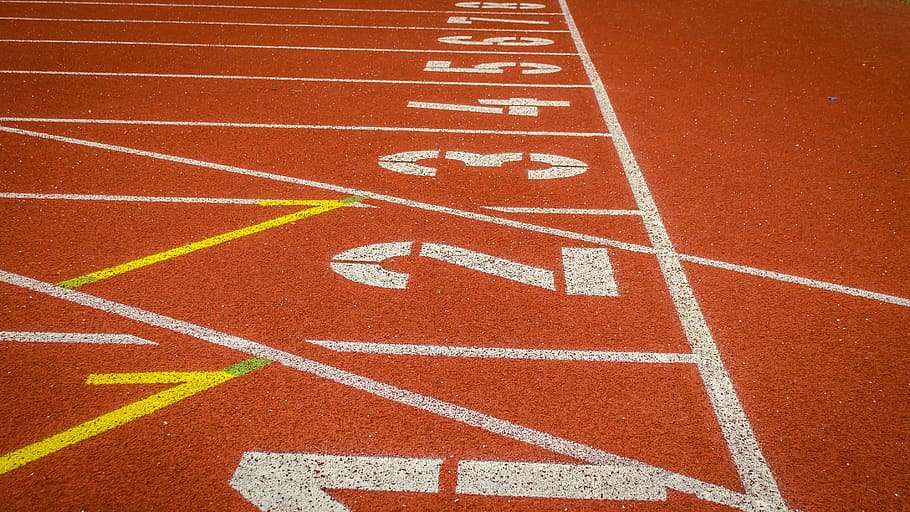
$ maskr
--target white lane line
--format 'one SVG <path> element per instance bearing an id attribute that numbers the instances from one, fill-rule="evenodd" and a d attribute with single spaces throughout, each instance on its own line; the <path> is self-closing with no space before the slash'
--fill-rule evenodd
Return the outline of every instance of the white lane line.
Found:
<path id="1" fill-rule="evenodd" d="M 0 342 L 43 343 L 65 343 L 98 344 L 145 345 L 157 345 L 157 343 L 129 334 L 85 333 L 45 332 L 8 332 L 0 332 Z"/>
<path id="2" fill-rule="evenodd" d="M 735 264 L 702 257 L 684 254 L 679 254 L 680 259 L 693 263 L 751 275 L 779 281 L 828 291 L 902 306 L 910 307 L 910 299 L 833 283 L 775 271 L 761 269 L 744 265 Z"/>
<path id="3" fill-rule="evenodd" d="M 404 80 L 377 79 L 332 78 L 324 77 L 296 77 L 196 74 L 121 72 L 56 71 L 50 70 L 16 70 L 0 69 L 0 75 L 34 75 L 102 77 L 145 78 L 189 79 L 232 80 L 330 83 L 353 83 L 407 85 L 424 85 L 510 87 L 533 88 L 568 88 L 591 89 L 589 84 L 533 84 L 511 83 L 476 82 L 436 81 Z"/>
<path id="4" fill-rule="evenodd" d="M 650 474 L 654 478 L 659 478 L 667 487 L 696 496 L 709 501 L 745 510 L 786 511 L 785 507 L 770 505 L 755 497 L 635 460 L 627 458 L 454 404 L 371 379 L 357 374 L 246 339 L 202 326 L 77 291 L 64 288 L 0 269 L 0 281 L 9 284 L 153 326 L 190 336 L 206 342 L 277 362 L 285 366 L 376 396 L 489 432 L 592 464 L 603 465 L 619 465 Z"/>
<path id="5" fill-rule="evenodd" d="M 0 199 L 52 200 L 95 201 L 122 202 L 178 203 L 215 204 L 253 205 L 268 206 L 293 206 L 300 201 L 309 201 L 297 199 L 261 199 L 227 198 L 183 197 L 163 196 L 100 195 L 78 194 L 51 194 L 0 192 Z M 358 202 L 346 205 L 349 207 L 370 208 L 377 208 L 374 206 Z"/>
<path id="6" fill-rule="evenodd" d="M 686 353 L 664 353 L 549 349 L 529 349 L 498 347 L 471 347 L 350 341 L 312 340 L 306 342 L 339 352 L 373 354 L 402 355 L 465 358 L 557 361 L 568 361 L 669 364 L 674 363 L 695 363 L 693 355 Z"/>
<path id="7" fill-rule="evenodd" d="M 584 67 L 592 85 L 605 122 L 613 136 L 613 142 L 636 200 L 674 305 L 686 336 L 696 356 L 698 369 L 732 457 L 746 492 L 782 508 L 786 505 L 770 466 L 765 458 L 726 369 L 699 304 L 685 274 L 680 257 L 673 245 L 639 166 L 619 123 L 602 81 L 585 46 L 565 0 L 558 0 Z"/>
<path id="8" fill-rule="evenodd" d="M 344 8 L 310 7 L 268 6 L 242 5 L 184 4 L 186 3 L 104 2 L 53 0 L 1 0 L 0 4 L 76 5 L 139 7 L 188 8 L 222 9 L 269 10 L 284 11 L 319 12 L 323 11 L 334 12 L 400 13 L 411 14 L 453 14 L 476 15 L 491 15 L 490 10 L 471 11 L 467 10 L 429 10 Z M 562 13 L 525 11 L 518 12 L 495 12 L 495 16 L 561 16 Z"/>
<path id="9" fill-rule="evenodd" d="M 345 193 L 351 195 L 357 195 L 381 201 L 463 218 L 580 241 L 618 248 L 634 252 L 652 254 L 655 250 L 650 247 L 564 230 L 432 204 L 346 187 L 232 166 L 108 144 L 10 127 L 0 126 L 0 131 L 100 149 L 239 174 Z M 903 306 L 910 307 L 910 299 L 812 279 L 689 255 L 678 254 L 679 258 L 694 263 L 767 278 L 818 289 Z"/>
<path id="10" fill-rule="evenodd" d="M 322 47 L 310 46 L 276 45 L 230 44 L 179 42 L 140 41 L 86 40 L 41 39 L 0 39 L 0 43 L 13 44 L 40 44 L 105 45 L 140 46 L 171 47 L 210 48 L 229 49 L 256 49 L 306 51 L 364 52 L 395 53 L 425 53 L 449 55 L 457 54 L 543 56 L 565 56 L 576 57 L 577 53 L 565 52 L 500 51 L 470 50 L 456 50 L 442 49 L 438 50 L 424 49 L 375 48 L 355 47 Z"/>
<path id="11" fill-rule="evenodd" d="M 0 122 L 19 123 L 17 122 L 36 123 L 123 125 L 171 126 L 244 128 L 265 129 L 361 131 L 400 132 L 433 133 L 447 133 L 493 135 L 511 135 L 561 137 L 609 137 L 609 133 L 599 132 L 562 132 L 507 130 L 461 129 L 414 127 L 362 126 L 348 126 L 301 124 L 259 123 L 245 123 L 186 121 L 138 120 L 108 119 L 36 118 L 32 117 L 0 117 Z"/>
<path id="12" fill-rule="evenodd" d="M 520 207 L 510 207 L 482 206 L 482 208 L 506 213 L 550 214 L 563 215 L 583 215 L 606 216 L 640 215 L 642 213 L 638 210 L 606 209 L 561 208 Z"/>
<path id="13" fill-rule="evenodd" d="M 516 29 L 478 28 L 469 28 L 445 26 L 441 27 L 407 26 L 355 25 L 291 23 L 263 23 L 251 22 L 168 20 L 140 19 L 69 18 L 24 17 L 0 16 L 0 21 L 49 22 L 58 23 L 89 23 L 112 24 L 144 24 L 167 25 L 214 26 L 258 27 L 269 28 L 302 28 L 325 29 L 339 29 L 350 30 L 355 29 L 378 30 L 413 31 L 454 31 L 463 32 L 467 31 L 476 32 L 504 32 L 515 33 Z M 522 33 L 528 32 L 543 33 L 567 33 L 567 30 L 543 29 L 521 29 Z"/>

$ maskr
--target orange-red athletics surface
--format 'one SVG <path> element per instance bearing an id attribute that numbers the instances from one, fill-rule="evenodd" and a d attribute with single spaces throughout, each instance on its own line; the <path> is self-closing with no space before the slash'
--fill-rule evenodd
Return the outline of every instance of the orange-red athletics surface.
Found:
<path id="1" fill-rule="evenodd" d="M 903 85 L 910 82 L 910 6 L 900 2 L 594 2 L 585 0 L 358 2 L 344 0 L 156 3 L 0 0 L 0 355 L 0 502 L 4 510 L 386 510 L 893 511 L 910 509 L 910 359 L 904 346 L 910 339 L 909 103 Z"/>

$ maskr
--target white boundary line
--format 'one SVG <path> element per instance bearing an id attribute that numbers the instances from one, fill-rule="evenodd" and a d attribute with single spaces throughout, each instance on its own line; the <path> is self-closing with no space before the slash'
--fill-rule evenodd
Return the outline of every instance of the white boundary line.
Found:
<path id="1" fill-rule="evenodd" d="M 673 245 L 639 166 L 619 123 L 601 79 L 586 48 L 565 0 L 558 0 L 563 12 L 584 67 L 592 84 L 603 118 L 613 137 L 613 144 L 619 156 L 642 217 L 684 332 L 696 356 L 698 369 L 746 493 L 783 508 L 787 508 L 775 478 L 757 440 L 714 341 L 709 327 L 683 269 L 681 259 Z"/>
<path id="2" fill-rule="evenodd" d="M 268 10 L 287 11 L 305 11 L 359 12 L 378 13 L 433 14 L 495 15 L 500 16 L 508 15 L 517 16 L 561 16 L 561 13 L 554 12 L 514 11 L 478 10 L 453 10 L 449 11 L 429 10 L 337 8 L 270 6 L 236 5 L 193 4 L 179 3 L 146 3 L 75 1 L 53 0 L 1 0 L 0 4 L 81 5 L 136 7 L 191 8 L 224 9 Z"/>
<path id="3" fill-rule="evenodd" d="M 603 362 L 672 364 L 673 363 L 695 363 L 694 355 L 687 353 L 638 352 L 555 349 L 529 349 L 498 347 L 476 347 L 364 342 L 355 341 L 312 340 L 307 338 L 307 342 L 337 352 L 372 354 L 427 356 L 439 357 L 497 359 Z"/>
<path id="4" fill-rule="evenodd" d="M 131 334 L 87 333 L 45 332 L 37 332 L 8 331 L 0 333 L 0 342 L 41 343 L 63 343 L 96 344 L 143 345 L 158 345 L 156 343 Z"/>
<path id="5" fill-rule="evenodd" d="M 9 284 L 153 326 L 189 336 L 206 342 L 277 362 L 285 366 L 376 396 L 511 439 L 593 464 L 621 465 L 656 476 L 668 487 L 713 502 L 746 510 L 783 511 L 788 509 L 763 502 L 758 498 L 635 460 L 614 454 L 457 405 L 368 378 L 354 373 L 236 336 L 184 321 L 77 291 L 63 288 L 14 273 L 0 270 L 0 281 Z"/>
<path id="6" fill-rule="evenodd" d="M 362 196 L 381 201 L 449 215 L 551 235 L 573 240 L 614 247 L 634 252 L 652 254 L 655 249 L 642 245 L 624 242 L 487 215 L 360 190 L 319 182 L 225 165 L 91 141 L 8 127 L 0 126 L 0 132 L 4 132 L 56 141 L 71 144 L 134 155 L 272 180 Z M 780 281 L 905 307 L 910 307 L 910 299 L 808 278 L 695 256 L 679 254 L 680 259 L 693 263 Z"/>
<path id="7" fill-rule="evenodd" d="M 642 213 L 637 210 L 594 209 L 580 208 L 552 208 L 530 207 L 513 207 L 491 206 L 483 206 L 480 208 L 506 213 L 546 214 L 567 215 L 580 215 L 613 216 L 639 215 Z"/>
<path id="8" fill-rule="evenodd" d="M 510 83 L 479 82 L 431 81 L 409 80 L 374 79 L 299 77 L 194 74 L 158 73 L 123 72 L 54 71 L 50 70 L 20 70 L 0 69 L 0 75 L 36 75 L 98 77 L 149 78 L 182 79 L 203 79 L 226 80 L 301 82 L 330 83 L 355 83 L 405 85 L 439 85 L 452 86 L 536 88 L 590 89 L 591 85 L 583 84 L 532 84 Z"/>
<path id="9" fill-rule="evenodd" d="M 292 204 L 267 204 L 284 202 L 293 203 L 295 199 L 257 199 L 235 198 L 215 198 L 195 197 L 153 196 L 107 195 L 69 194 L 16 193 L 12 192 L 0 192 L 0 199 L 52 200 L 97 201 L 122 202 L 176 203 L 205 204 L 223 204 L 269 206 L 296 206 Z M 345 205 L 346 207 L 365 208 L 377 208 L 373 206 L 357 202 Z"/>
<path id="10" fill-rule="evenodd" d="M 206 43 L 177 42 L 139 41 L 83 40 L 42 39 L 0 39 L 0 43 L 13 44 L 46 44 L 97 45 L 148 46 L 233 49 L 256 49 L 306 51 L 366 52 L 391 53 L 421 53 L 449 55 L 454 54 L 501 55 L 518 56 L 553 56 L 576 57 L 577 53 L 559 52 L 512 51 L 503 51 L 428 49 L 367 48 L 343 47 L 326 47 L 283 45 L 226 44 Z"/>
<path id="11" fill-rule="evenodd" d="M 537 131 L 504 130 L 458 129 L 415 127 L 351 126 L 296 124 L 260 123 L 243 123 L 188 121 L 137 120 L 101 119 L 34 118 L 19 117 L 0 117 L 0 122 L 7 122 L 81 124 L 118 125 L 182 126 L 187 127 L 214 127 L 302 130 L 374 131 L 391 132 L 444 133 L 494 135 L 511 135 L 561 137 L 610 137 L 609 133 L 593 132 L 559 132 Z M 26 130 L 14 133 L 27 134 Z M 39 132 L 29 132 L 34 134 Z"/>
<path id="12" fill-rule="evenodd" d="M 568 33 L 564 30 L 532 29 L 468 28 L 455 26 L 451 27 L 397 26 L 321 24 L 291 23 L 264 23 L 250 22 L 167 20 L 139 19 L 110 19 L 88 18 L 55 18 L 0 16 L 0 21 L 29 22 L 78 23 L 115 24 L 145 24 L 168 25 L 215 26 L 257 27 L 270 28 L 301 28 L 324 29 L 346 29 L 386 30 L 437 31 L 466 32 L 548 33 Z"/>

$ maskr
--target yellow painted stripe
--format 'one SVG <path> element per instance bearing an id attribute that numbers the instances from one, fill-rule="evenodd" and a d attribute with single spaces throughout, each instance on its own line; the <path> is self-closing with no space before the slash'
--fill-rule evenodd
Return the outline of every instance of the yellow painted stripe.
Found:
<path id="1" fill-rule="evenodd" d="M 121 426 L 136 419 L 153 413 L 163 408 L 263 366 L 269 362 L 258 358 L 253 358 L 237 365 L 219 371 L 130 373 L 118 374 L 93 374 L 88 377 L 87 384 L 122 384 L 181 383 L 181 384 L 120 408 L 0 457 L 0 475 L 56 452 L 62 449 Z"/>
<path id="2" fill-rule="evenodd" d="M 58 283 L 60 287 L 72 289 L 86 284 L 115 276 L 179 256 L 210 247 L 296 221 L 305 218 L 310 217 L 342 207 L 362 199 L 357 196 L 339 201 L 335 200 L 315 201 L 316 205 L 307 209 L 244 228 L 229 232 L 124 263 L 119 265 L 90 273 Z"/>

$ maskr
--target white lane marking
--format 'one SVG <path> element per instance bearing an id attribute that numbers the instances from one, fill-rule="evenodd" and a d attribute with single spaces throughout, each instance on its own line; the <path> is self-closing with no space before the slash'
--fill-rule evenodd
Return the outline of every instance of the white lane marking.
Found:
<path id="1" fill-rule="evenodd" d="M 698 360 L 697 366 L 735 465 L 747 493 L 784 508 L 786 505 L 770 467 L 762 452 L 749 421 L 740 402 L 694 293 L 688 281 L 679 256 L 676 252 L 639 166 L 619 123 L 602 81 L 585 46 L 565 0 L 558 0 L 563 12 L 583 65 L 594 89 L 596 98 L 605 122 L 613 136 L 613 142 L 636 200 L 674 305 L 686 336 Z"/>
<path id="2" fill-rule="evenodd" d="M 310 453 L 245 452 L 242 457 L 229 483 L 236 490 L 245 498 L 262 510 L 277 512 L 294 512 L 306 510 L 325 512 L 342 512 L 351 510 L 330 496 L 324 489 L 341 489 L 373 491 L 439 493 L 439 481 L 442 459 L 433 459 L 363 456 L 346 456 Z"/>
<path id="3" fill-rule="evenodd" d="M 325 47 L 282 45 L 223 44 L 182 42 L 134 41 L 92 40 L 32 39 L 0 39 L 0 43 L 15 44 L 45 44 L 98 45 L 144 46 L 167 47 L 217 48 L 222 49 L 256 49 L 306 51 L 364 52 L 397 53 L 428 53 L 449 55 L 454 54 L 468 54 L 525 56 L 529 55 L 544 56 L 577 56 L 577 53 L 551 52 L 509 51 L 466 50 L 447 50 L 383 48 L 347 47 Z"/>
<path id="4" fill-rule="evenodd" d="M 592 296 L 602 296 L 619 297 L 619 291 L 611 261 L 606 248 L 583 248 L 563 247 L 562 254 L 566 291 L 567 295 Z"/>
<path id="5" fill-rule="evenodd" d="M 550 361 L 573 361 L 627 363 L 652 363 L 656 364 L 695 363 L 693 354 L 681 353 L 603 351 L 556 349 L 528 349 L 501 347 L 472 347 L 369 342 L 349 341 L 315 340 L 308 339 L 307 342 L 338 352 L 372 354 L 465 358 L 531 360 Z"/>
<path id="6" fill-rule="evenodd" d="M 198 160 L 109 144 L 4 126 L 0 126 L 0 131 L 99 149 L 211 169 L 276 181 L 290 183 L 360 196 L 376 200 L 493 224 L 612 247 L 639 253 L 652 254 L 656 251 L 650 247 L 559 229 L 427 203 L 315 181 Z M 689 255 L 677 254 L 679 258 L 694 263 L 767 278 L 818 289 L 902 306 L 910 307 L 910 299 L 812 279 Z"/>
<path id="7" fill-rule="evenodd" d="M 561 132 L 539 131 L 434 128 L 418 127 L 360 126 L 349 126 L 302 124 L 216 122 L 194 121 L 133 120 L 117 119 L 55 118 L 15 117 L 0 117 L 0 122 L 9 123 L 21 123 L 89 124 L 112 125 L 166 126 L 272 129 L 301 130 L 375 131 L 386 132 L 444 133 L 495 135 L 516 135 L 558 137 L 582 137 L 586 138 L 609 137 L 609 133 L 597 132 Z M 9 131 L 9 129 L 0 126 L 0 131 Z"/>
<path id="8" fill-rule="evenodd" d="M 296 200 L 280 199 L 260 199 L 226 198 L 182 197 L 148 196 L 110 195 L 66 194 L 14 193 L 6 192 L 0 192 L 0 199 L 52 200 L 98 201 L 121 202 L 179 203 L 206 204 L 262 205 L 262 204 L 286 202 Z M 377 208 L 376 206 L 358 202 L 347 205 L 348 207 Z"/>
<path id="9" fill-rule="evenodd" d="M 6 331 L 0 333 L 0 342 L 45 343 L 69 343 L 94 344 L 150 345 L 157 345 L 157 343 L 129 334 L 87 333 L 47 332 Z"/>
<path id="10" fill-rule="evenodd" d="M 407 107 L 414 108 L 494 114 L 505 114 L 519 116 L 537 117 L 539 113 L 539 107 L 570 107 L 570 101 L 543 101 L 536 98 L 510 98 L 508 99 L 480 99 L 476 100 L 482 105 L 495 105 L 491 107 L 463 104 L 455 104 L 412 101 L 408 102 Z"/>
<path id="11" fill-rule="evenodd" d="M 456 493 L 475 495 L 575 499 L 602 500 L 667 501 L 667 489 L 659 477 L 652 472 L 623 465 L 590 465 L 550 463 L 470 460 L 458 462 Z"/>
<path id="12" fill-rule="evenodd" d="M 352 83 L 406 85 L 424 85 L 509 87 L 536 88 L 579 88 L 590 89 L 591 85 L 583 84 L 531 84 L 509 83 L 411 80 L 371 79 L 338 78 L 262 76 L 195 74 L 161 73 L 119 72 L 54 71 L 50 70 L 0 70 L 0 75 L 36 75 L 98 77 L 142 78 L 187 79 L 220 80 L 259 81 L 270 81 L 316 83 Z"/>
<path id="13" fill-rule="evenodd" d="M 373 30 L 450 31 L 454 30 L 463 31 L 492 32 L 514 32 L 514 29 L 458 28 L 445 26 L 441 27 L 407 26 L 355 25 L 326 24 L 286 23 L 269 23 L 247 22 L 191 20 L 120 19 L 82 18 L 57 18 L 0 16 L 0 21 L 50 22 L 59 23 L 89 23 L 112 24 L 144 24 L 167 25 L 214 26 L 260 27 L 267 28 L 302 28 L 325 29 L 340 29 L 349 30 L 358 29 Z M 543 29 L 522 29 L 522 32 L 555 33 L 567 33 L 567 30 Z"/>
<path id="14" fill-rule="evenodd" d="M 490 206 L 482 206 L 481 208 L 507 213 L 549 214 L 564 215 L 584 215 L 607 216 L 640 215 L 640 211 L 634 210 L 593 209 L 575 208 L 556 208 L 534 207 L 512 207 Z"/>
<path id="15" fill-rule="evenodd" d="M 62 0 L 1 0 L 0 4 L 76 5 L 116 6 L 129 7 L 154 7 L 187 8 L 228 9 L 299 11 L 363 12 L 374 13 L 401 13 L 412 14 L 419 13 L 442 14 L 468 14 L 489 15 L 490 11 L 477 11 L 473 12 L 462 10 L 441 11 L 437 10 L 380 9 L 335 8 L 321 7 L 300 7 L 278 6 L 193 4 L 178 3 L 114 2 L 72 1 Z M 497 12 L 496 16 L 507 16 L 511 15 L 526 16 L 560 16 L 562 13 L 544 12 L 523 12 L 519 13 L 511 12 Z"/>
<path id="16" fill-rule="evenodd" d="M 503 18 L 492 18 L 468 16 L 454 16 L 449 18 L 447 22 L 451 24 L 473 24 L 473 22 L 485 22 L 509 24 L 540 25 L 549 25 L 549 21 L 541 20 L 513 19 Z"/>
<path id="17" fill-rule="evenodd" d="M 786 507 L 779 507 L 763 503 L 761 499 L 713 484 L 598 449 L 473 410 L 383 383 L 357 374 L 236 336 L 184 321 L 77 291 L 60 287 L 17 274 L 0 270 L 0 281 L 23 288 L 150 325 L 193 337 L 203 341 L 267 359 L 330 381 L 496 434 L 596 465 L 628 465 L 652 472 L 670 488 L 696 496 L 705 500 L 742 509 L 766 506 L 763 511 L 786 511 Z"/>
<path id="18" fill-rule="evenodd" d="M 679 254 L 680 259 L 693 263 L 751 275 L 755 276 L 808 287 L 892 304 L 906 307 L 910 307 L 910 298 L 906 298 L 843 285 L 794 275 L 781 272 L 773 271 L 696 256 L 684 254 Z"/>

